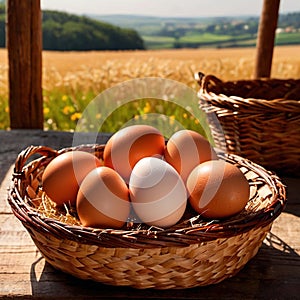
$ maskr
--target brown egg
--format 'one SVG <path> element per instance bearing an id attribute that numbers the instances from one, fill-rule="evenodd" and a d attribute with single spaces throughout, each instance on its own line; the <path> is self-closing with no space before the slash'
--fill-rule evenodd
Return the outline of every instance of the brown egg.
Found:
<path id="1" fill-rule="evenodd" d="M 84 226 L 99 228 L 121 228 L 127 220 L 130 211 L 129 192 L 126 184 L 119 174 L 110 168 L 102 166 L 91 171 L 85 178 L 80 186 L 78 193 L 76 205 L 79 218 L 81 222 Z"/>
<path id="2" fill-rule="evenodd" d="M 165 141 L 163 135 L 154 127 L 147 125 L 133 125 L 122 129 L 117 132 L 110 138 L 105 147 L 103 155 L 104 161 L 104 165 L 116 170 L 124 179 L 128 184 L 130 175 L 134 166 L 141 158 L 153 156 L 162 156 L 164 151 Z"/>
<path id="3" fill-rule="evenodd" d="M 75 203 L 79 186 L 86 175 L 92 170 L 102 165 L 102 162 L 96 157 L 93 154 L 82 151 L 71 151 L 59 155 L 50 162 L 45 169 L 42 178 L 42 183 L 43 189 L 47 195 L 50 198 L 59 205 L 69 202 L 73 204 Z"/>
<path id="4" fill-rule="evenodd" d="M 200 134 L 194 131 L 190 130 L 180 130 L 173 134 L 168 141 L 165 149 L 164 156 L 166 161 L 174 167 L 181 176 L 185 183 L 191 171 L 198 165 L 206 161 L 218 159 L 216 153 L 207 140 Z"/>
<path id="5" fill-rule="evenodd" d="M 225 218 L 236 214 L 243 210 L 249 200 L 250 190 L 249 184 L 246 178 L 239 168 L 227 162 L 220 160 L 211 160 L 203 163 L 197 166 L 190 174 L 187 181 L 187 188 L 189 195 L 189 201 L 194 210 L 205 217 L 210 218 Z"/>

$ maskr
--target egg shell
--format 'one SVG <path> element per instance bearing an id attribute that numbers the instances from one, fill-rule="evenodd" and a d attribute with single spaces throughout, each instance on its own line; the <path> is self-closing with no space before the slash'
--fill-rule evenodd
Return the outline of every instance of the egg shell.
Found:
<path id="1" fill-rule="evenodd" d="M 195 131 L 191 130 L 181 130 L 176 132 L 170 137 L 165 148 L 164 156 L 165 160 L 175 168 L 182 178 L 185 183 L 191 171 L 198 165 L 206 161 L 218 159 L 217 155 L 215 151 L 208 141 L 202 135 Z"/>
<path id="2" fill-rule="evenodd" d="M 203 216 L 209 218 L 223 218 L 235 215 L 236 214 L 243 210 L 249 200 L 250 190 L 249 184 L 245 176 L 237 166 L 221 160 L 211 160 L 203 163 L 197 166 L 190 174 L 187 181 L 187 189 L 189 193 L 189 201 L 194 210 Z"/>
<path id="3" fill-rule="evenodd" d="M 82 151 L 70 151 L 61 154 L 54 158 L 46 167 L 42 176 L 42 185 L 43 189 L 49 198 L 54 201 L 58 205 L 69 202 L 75 205 L 78 190 L 80 184 L 86 175 L 92 170 L 102 165 L 102 162 L 97 157 L 90 153 Z"/>
<path id="4" fill-rule="evenodd" d="M 115 133 L 108 141 L 105 147 L 103 155 L 104 161 L 104 165 L 114 169 L 122 176 L 127 183 L 128 183 L 133 167 L 141 158 L 152 156 L 162 156 L 164 151 L 165 141 L 163 136 L 157 128 L 147 125 L 133 125 L 122 129 Z"/>
<path id="5" fill-rule="evenodd" d="M 183 182 L 176 170 L 170 165 L 164 161 L 154 157 L 146 157 L 137 162 L 132 172 L 129 183 L 130 196 L 133 208 L 138 217 L 146 224 L 164 228 L 169 227 L 177 223 L 183 215 L 187 204 L 187 193 Z"/>
<path id="6" fill-rule="evenodd" d="M 126 184 L 119 174 L 112 169 L 104 166 L 93 170 L 87 175 L 80 186 L 78 193 L 76 204 L 77 212 L 80 220 L 83 225 L 88 227 L 103 228 L 121 228 L 127 220 L 130 211 L 129 192 Z"/>

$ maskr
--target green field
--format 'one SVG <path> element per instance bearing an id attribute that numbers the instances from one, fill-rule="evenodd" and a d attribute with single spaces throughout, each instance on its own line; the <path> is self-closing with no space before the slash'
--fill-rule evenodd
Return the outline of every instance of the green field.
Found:
<path id="1" fill-rule="evenodd" d="M 170 49 L 174 47 L 175 39 L 175 38 L 164 36 L 143 36 L 144 43 L 147 49 L 159 49 L 163 48 L 166 49 Z"/>
<path id="2" fill-rule="evenodd" d="M 180 41 L 178 42 L 187 43 L 211 43 L 223 41 L 226 41 L 233 38 L 229 35 L 218 35 L 209 33 L 206 33 L 202 34 L 193 34 L 184 36 L 178 40 Z"/>
<path id="3" fill-rule="evenodd" d="M 276 35 L 276 44 L 279 45 L 295 44 L 299 44 L 300 42 L 300 31 L 297 32 L 283 33 L 281 33 Z"/>
<path id="4" fill-rule="evenodd" d="M 200 34 L 193 33 L 176 39 L 174 37 L 164 36 L 142 36 L 145 43 L 146 49 L 160 49 L 183 48 L 193 48 L 208 47 L 219 48 L 242 47 L 254 47 L 256 44 L 256 36 L 250 35 L 241 35 L 237 36 L 225 35 L 220 35 L 208 33 Z M 300 32 L 294 32 L 290 33 L 281 33 L 276 35 L 275 45 L 283 45 L 300 44 Z"/>
<path id="5" fill-rule="evenodd" d="M 251 36 L 239 36 L 235 37 L 228 35 L 220 35 L 208 33 L 201 34 L 197 34 L 193 33 L 195 34 L 186 35 L 180 38 L 176 38 L 167 36 L 142 36 L 143 40 L 147 49 L 160 49 L 183 48 L 213 47 L 218 48 L 230 47 L 234 46 L 234 47 L 247 45 L 251 45 L 255 44 L 255 39 Z"/>

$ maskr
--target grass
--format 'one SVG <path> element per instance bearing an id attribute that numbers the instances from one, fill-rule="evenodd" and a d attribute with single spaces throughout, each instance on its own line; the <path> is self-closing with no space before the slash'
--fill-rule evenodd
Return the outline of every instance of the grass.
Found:
<path id="1" fill-rule="evenodd" d="M 280 45 L 281 44 L 299 44 L 300 38 L 300 32 L 291 32 L 289 33 L 280 33 L 276 35 L 276 41 L 275 39 L 276 44 Z"/>
<path id="2" fill-rule="evenodd" d="M 181 37 L 177 39 L 173 37 L 167 36 L 154 36 L 156 35 L 148 36 L 143 36 L 143 40 L 147 49 L 171 49 L 175 47 L 186 48 L 214 47 L 230 47 L 227 45 L 243 45 L 244 42 L 248 42 L 249 44 L 253 45 L 253 37 L 249 35 L 240 36 L 220 35 L 208 33 L 198 34 L 200 33 L 192 33 Z"/>
<path id="3" fill-rule="evenodd" d="M 45 130 L 60 130 L 73 131 L 89 103 L 100 93 L 119 84 L 135 78 L 156 77 L 170 79 L 184 84 L 196 93 L 199 88 L 193 77 L 194 72 L 200 71 L 206 74 L 213 74 L 224 80 L 245 79 L 251 78 L 254 70 L 255 48 L 241 48 L 237 49 L 193 49 L 109 52 L 43 52 L 43 86 Z M 199 131 L 203 129 L 194 113 L 197 109 L 197 103 L 192 103 L 195 106 L 185 107 L 161 100 L 144 98 L 137 101 L 132 101 L 120 107 L 107 117 L 100 131 L 113 132 L 129 122 L 146 122 L 150 120 L 172 130 L 176 130 L 181 126 Z M 276 47 L 274 53 L 273 60 L 272 77 L 285 78 L 300 78 L 300 61 L 299 54 L 300 46 L 291 46 L 289 47 Z M 0 129 L 9 129 L 8 89 L 8 78 L 7 53 L 5 49 L 0 49 Z M 108 105 L 103 105 L 93 116 L 95 122 L 99 122 L 108 109 Z M 118 98 L 110 100 L 117 103 L 112 105 L 118 106 Z"/>
<path id="4" fill-rule="evenodd" d="M 256 43 L 256 38 L 253 34 L 235 35 L 222 35 L 209 33 L 205 33 L 189 32 L 189 33 L 177 39 L 169 36 L 143 35 L 144 42 L 147 49 L 171 49 L 175 47 L 178 48 L 201 48 L 205 47 L 214 48 L 212 47 L 219 48 L 247 47 L 255 47 Z M 300 32 L 284 32 L 276 35 L 275 45 L 299 45 L 300 37 Z"/>
<path id="5" fill-rule="evenodd" d="M 146 49 L 159 49 L 163 48 L 166 49 L 173 48 L 175 40 L 175 38 L 166 36 L 143 36 L 143 38 L 145 45 Z"/>
<path id="6" fill-rule="evenodd" d="M 205 34 L 200 34 L 188 35 L 184 36 L 179 39 L 180 42 L 199 43 L 210 43 L 215 42 L 226 41 L 229 39 L 231 39 L 231 36 L 227 35 L 218 35 L 214 34 L 204 33 Z"/>
<path id="7" fill-rule="evenodd" d="M 150 43 L 156 43 L 154 42 L 161 43 L 169 43 L 174 42 L 175 39 L 173 37 L 163 36 L 143 36 L 143 40 L 147 43 L 147 42 Z"/>

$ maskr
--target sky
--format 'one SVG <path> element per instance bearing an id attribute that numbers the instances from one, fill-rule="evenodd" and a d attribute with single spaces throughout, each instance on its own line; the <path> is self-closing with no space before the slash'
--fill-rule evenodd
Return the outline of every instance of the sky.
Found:
<path id="1" fill-rule="evenodd" d="M 225 16 L 248 15 L 254 15 L 259 16 L 263 5 L 263 0 L 75 0 L 41 0 L 41 5 L 42 9 L 48 9 L 61 11 L 83 15 L 84 14 L 95 14 L 99 15 L 120 14 L 124 14 L 171 17 L 204 17 Z M 281 0 L 280 5 L 280 13 L 285 13 L 289 12 L 300 11 L 300 0 Z"/>

